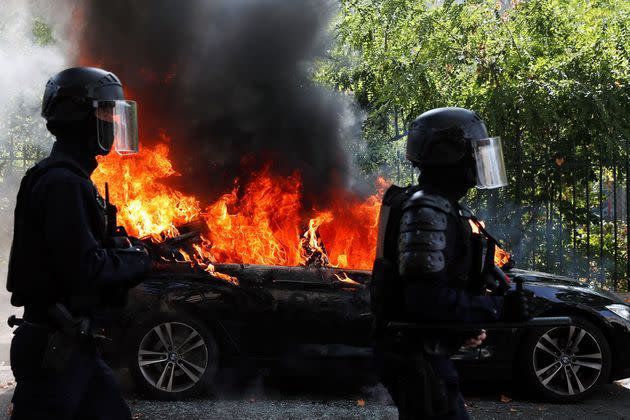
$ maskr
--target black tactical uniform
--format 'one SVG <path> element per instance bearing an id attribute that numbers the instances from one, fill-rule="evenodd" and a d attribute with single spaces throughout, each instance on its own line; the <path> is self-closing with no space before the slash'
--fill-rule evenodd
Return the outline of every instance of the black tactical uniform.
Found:
<path id="1" fill-rule="evenodd" d="M 378 246 L 372 281 L 372 305 L 375 318 L 375 354 L 381 378 L 397 405 L 401 419 L 434 418 L 468 418 L 460 392 L 457 371 L 449 358 L 468 338 L 479 334 L 473 331 L 467 334 L 446 331 L 432 332 L 390 332 L 387 327 L 389 321 L 426 322 L 493 322 L 503 317 L 504 297 L 485 296 L 484 275 L 495 269 L 491 258 L 484 258 L 484 249 L 494 249 L 487 239 L 478 234 L 473 234 L 470 222 L 473 215 L 458 202 L 476 182 L 479 163 L 475 162 L 470 140 L 488 138 L 482 121 L 473 112 L 456 107 L 428 111 L 412 123 L 408 141 L 408 158 L 422 169 L 419 185 L 403 188 L 393 186 L 385 193 L 380 217 Z"/>
<path id="2" fill-rule="evenodd" d="M 124 302 L 125 292 L 139 282 L 151 264 L 146 252 L 136 247 L 121 249 L 107 249 L 106 205 L 89 178 L 96 167 L 96 154 L 106 154 L 105 143 L 97 141 L 95 116 L 89 110 L 103 96 L 111 102 L 122 98 L 122 87 L 114 75 L 98 69 L 75 68 L 64 71 L 50 80 L 44 99 L 44 112 L 49 128 L 58 137 L 50 156 L 31 168 L 22 180 L 16 204 L 14 237 L 9 265 L 7 287 L 12 293 L 11 303 L 16 306 L 24 306 L 24 321 L 15 332 L 11 347 L 11 365 L 17 384 L 13 398 L 15 419 L 52 418 L 56 419 L 85 418 L 130 419 L 130 411 L 119 390 L 111 371 L 104 363 L 90 334 L 89 324 L 103 307 Z M 91 90 L 89 100 L 83 104 L 78 100 L 89 94 L 79 88 L 87 85 Z M 59 319 L 59 309 L 71 317 Z M 81 105 L 89 107 L 84 116 Z M 100 92 L 89 84 L 102 87 Z M 64 112 L 59 116 L 55 110 Z"/>

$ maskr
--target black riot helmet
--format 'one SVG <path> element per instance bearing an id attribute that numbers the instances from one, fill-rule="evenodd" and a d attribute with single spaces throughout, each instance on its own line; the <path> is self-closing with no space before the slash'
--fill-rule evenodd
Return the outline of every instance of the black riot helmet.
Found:
<path id="1" fill-rule="evenodd" d="M 64 70 L 50 78 L 46 85 L 42 103 L 42 115 L 46 120 L 49 129 L 57 138 L 70 135 L 88 137 L 85 141 L 94 141 L 93 149 L 96 154 L 107 154 L 113 147 L 119 154 L 129 154 L 138 152 L 138 132 L 136 102 L 125 100 L 122 84 L 118 78 L 112 73 L 101 69 L 89 67 L 75 67 Z"/>
<path id="2" fill-rule="evenodd" d="M 407 158 L 422 171 L 433 172 L 440 170 L 448 171 L 453 175 L 460 173 L 463 183 L 480 188 L 497 188 L 507 184 L 500 137 L 489 137 L 486 127 L 482 119 L 474 112 L 465 108 L 447 107 L 433 109 L 422 114 L 410 124 L 407 140 Z"/>

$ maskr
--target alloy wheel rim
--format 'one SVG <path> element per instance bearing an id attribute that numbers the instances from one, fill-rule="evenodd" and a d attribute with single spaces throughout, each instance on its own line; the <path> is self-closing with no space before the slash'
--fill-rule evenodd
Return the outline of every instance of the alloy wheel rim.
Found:
<path id="1" fill-rule="evenodd" d="M 592 334 L 578 326 L 551 328 L 537 340 L 533 353 L 533 364 L 534 372 L 539 382 L 547 389 L 559 395 L 576 395 L 585 392 L 593 386 L 600 377 L 603 366 L 603 354 L 599 344 Z"/>
<path id="2" fill-rule="evenodd" d="M 191 388 L 200 381 L 208 366 L 208 350 L 207 345 L 199 332 L 189 325 L 179 322 L 165 322 L 154 327 L 146 333 L 140 343 L 137 354 L 138 365 L 143 376 L 147 382 L 160 391 L 171 392 L 181 392 Z"/>

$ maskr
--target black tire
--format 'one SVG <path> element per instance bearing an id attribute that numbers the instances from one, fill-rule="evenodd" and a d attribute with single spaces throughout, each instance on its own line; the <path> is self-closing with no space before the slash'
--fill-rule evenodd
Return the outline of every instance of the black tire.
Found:
<path id="1" fill-rule="evenodd" d="M 548 401 L 560 403 L 575 403 L 585 399 L 607 382 L 610 374 L 612 358 L 609 343 L 600 329 L 591 322 L 581 317 L 572 315 L 573 321 L 571 327 L 541 328 L 528 332 L 524 337 L 516 360 L 519 372 L 528 390 L 533 390 Z"/>
<path id="2" fill-rule="evenodd" d="M 127 365 L 139 393 L 148 398 L 162 400 L 179 400 L 205 394 L 212 389 L 218 366 L 219 354 L 216 342 L 212 334 L 204 324 L 196 319 L 185 314 L 171 314 L 153 317 L 140 323 L 132 329 L 128 337 Z M 172 339 L 168 338 L 170 329 Z"/>

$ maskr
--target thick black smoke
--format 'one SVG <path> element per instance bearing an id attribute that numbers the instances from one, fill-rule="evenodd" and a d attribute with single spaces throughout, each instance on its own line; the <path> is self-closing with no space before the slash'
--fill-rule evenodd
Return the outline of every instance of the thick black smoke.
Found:
<path id="1" fill-rule="evenodd" d="M 100 65 L 116 73 L 140 102 L 142 139 L 148 141 L 159 138 L 159 128 L 172 138 L 171 146 L 183 186 L 189 191 L 208 194 L 227 191 L 237 176 L 241 179 L 270 162 L 274 173 L 285 176 L 296 170 L 303 174 L 305 195 L 321 202 L 331 192 L 348 183 L 349 161 L 341 117 L 348 106 L 342 95 L 324 90 L 311 82 L 309 76 L 313 63 L 324 54 L 333 5 L 328 1 L 304 0 L 192 0 L 177 2 L 170 0 L 89 0 L 82 3 L 81 64 Z"/>

